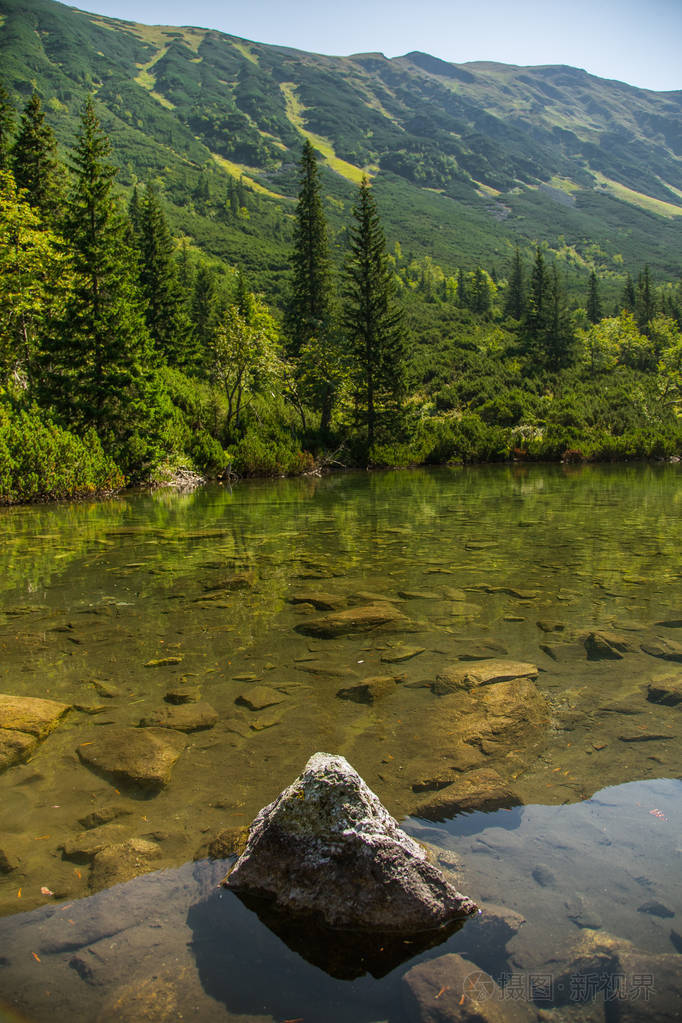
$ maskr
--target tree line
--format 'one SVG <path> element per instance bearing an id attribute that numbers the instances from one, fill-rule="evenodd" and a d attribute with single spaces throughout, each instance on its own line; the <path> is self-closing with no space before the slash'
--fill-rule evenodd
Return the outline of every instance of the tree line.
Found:
<path id="1" fill-rule="evenodd" d="M 104 490 L 186 461 L 202 472 L 298 472 L 339 450 L 346 464 L 384 464 L 508 457 L 526 437 L 546 437 L 560 394 L 566 433 L 533 449 L 554 456 L 585 429 L 606 438 L 612 430 L 666 431 L 665 450 L 673 450 L 682 377 L 682 287 L 657 289 L 646 266 L 635 281 L 628 275 L 621 298 L 606 317 L 598 274 L 591 271 L 582 306 L 570 308 L 559 269 L 539 246 L 529 268 L 517 247 L 505 279 L 480 267 L 448 275 L 430 260 L 405 257 L 398 242 L 389 252 L 371 184 L 365 177 L 355 193 L 342 259 L 332 257 L 316 154 L 308 140 L 303 145 L 293 226 L 290 286 L 281 310 L 275 314 L 239 271 L 210 261 L 185 238 L 172 237 L 160 189 L 153 181 L 135 188 L 126 209 L 117 194 L 111 146 L 90 98 L 84 106 L 75 146 L 64 166 L 37 93 L 31 95 L 19 119 L 5 90 L 0 90 L 0 499 Z M 646 374 L 636 386 L 654 397 L 626 419 L 611 414 L 632 384 L 627 372 Z M 585 381 L 606 375 L 613 392 L 608 409 L 585 393 Z M 245 184 L 232 178 L 228 194 L 236 212 L 246 204 Z M 654 450 L 637 441 L 626 450 Z M 608 450 L 600 440 L 589 451 Z"/>

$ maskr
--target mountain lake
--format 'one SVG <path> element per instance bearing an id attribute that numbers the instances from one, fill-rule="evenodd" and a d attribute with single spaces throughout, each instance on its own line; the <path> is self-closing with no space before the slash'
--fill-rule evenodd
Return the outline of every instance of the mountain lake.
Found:
<path id="1" fill-rule="evenodd" d="M 196 1021 L 256 1023 L 446 1023 L 451 1020 L 652 1021 L 682 1018 L 682 467 L 678 465 L 517 465 L 347 474 L 210 486 L 191 492 L 128 493 L 104 502 L 0 508 L 0 1021 Z M 220 884 L 254 815 L 297 776 L 315 751 L 342 754 L 480 912 L 435 946 L 409 941 L 353 955 L 353 938 L 330 948 L 314 936 L 277 932 Z"/>

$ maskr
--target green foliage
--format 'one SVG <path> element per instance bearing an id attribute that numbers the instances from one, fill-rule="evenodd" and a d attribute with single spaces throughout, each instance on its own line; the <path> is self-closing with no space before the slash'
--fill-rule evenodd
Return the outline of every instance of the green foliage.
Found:
<path id="1" fill-rule="evenodd" d="M 404 328 L 400 314 L 392 302 L 394 288 L 392 275 L 387 257 L 385 238 L 368 180 L 363 178 L 353 212 L 355 223 L 351 231 L 345 276 L 343 325 L 346 335 L 356 418 L 366 429 L 366 447 L 370 456 L 377 436 L 395 425 L 403 397 Z"/>
<path id="2" fill-rule="evenodd" d="M 16 411 L 6 403 L 0 403 L 0 503 L 7 503 L 92 496 L 119 489 L 125 482 L 123 475 L 112 459 L 105 454 L 95 432 L 90 430 L 80 437 L 61 428 L 46 418 L 44 411 L 35 407 Z"/>
<path id="3" fill-rule="evenodd" d="M 25 107 L 12 153 L 14 173 L 18 189 L 26 191 L 28 200 L 40 213 L 45 219 L 55 218 L 59 212 L 61 203 L 61 175 L 58 160 L 54 133 L 46 121 L 38 93 L 34 90 Z"/>
<path id="4" fill-rule="evenodd" d="M 44 226 L 38 213 L 17 193 L 13 177 L 9 171 L 0 172 L 0 387 L 12 380 L 25 384 L 34 361 L 40 337 L 54 319 L 61 315 L 72 284 L 72 274 L 62 239 Z"/>
<path id="5" fill-rule="evenodd" d="M 89 98 L 84 108 L 79 136 L 73 160 L 74 184 L 68 201 L 65 230 L 71 246 L 74 279 L 61 323 L 53 325 L 42 356 L 41 394 L 57 411 L 62 421 L 80 430 L 95 429 L 108 450 L 128 472 L 137 471 L 156 457 L 153 380 L 150 368 L 149 343 L 136 276 L 136 262 L 126 242 L 126 225 L 112 191 L 115 169 L 109 161 L 110 148 Z"/>

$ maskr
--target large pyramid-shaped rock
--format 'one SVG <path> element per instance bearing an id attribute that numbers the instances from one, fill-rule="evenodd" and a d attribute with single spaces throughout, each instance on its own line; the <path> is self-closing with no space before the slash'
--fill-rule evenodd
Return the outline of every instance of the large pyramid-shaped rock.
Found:
<path id="1" fill-rule="evenodd" d="M 437 868 L 427 861 L 426 851 L 403 831 L 345 758 L 318 752 L 310 759 L 302 775 L 257 815 L 251 825 L 247 847 L 222 884 L 241 895 L 269 899 L 277 910 L 295 915 L 313 915 L 329 928 L 407 934 L 437 929 L 476 912 L 475 904 L 452 887 Z"/>

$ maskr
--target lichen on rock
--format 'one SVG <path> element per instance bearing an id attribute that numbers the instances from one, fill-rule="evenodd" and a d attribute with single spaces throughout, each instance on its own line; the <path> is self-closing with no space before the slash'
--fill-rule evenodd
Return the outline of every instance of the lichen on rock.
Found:
<path id="1" fill-rule="evenodd" d="M 310 759 L 303 773 L 252 821 L 247 847 L 222 884 L 238 894 L 266 899 L 280 911 L 297 916 L 313 916 L 331 928 L 366 932 L 412 934 L 444 927 L 475 912 L 475 903 L 455 890 L 438 868 L 429 863 L 426 850 L 402 830 L 380 801 L 343 757 L 318 752 Z"/>

